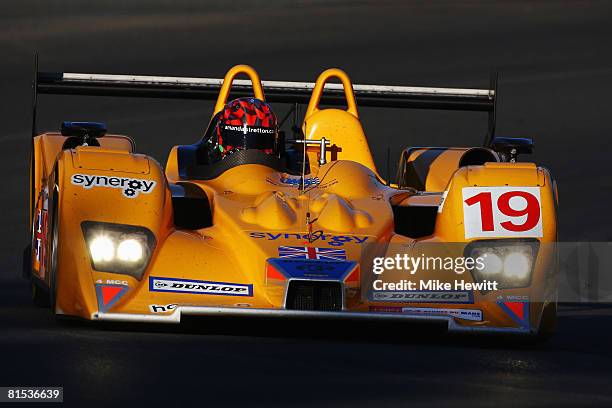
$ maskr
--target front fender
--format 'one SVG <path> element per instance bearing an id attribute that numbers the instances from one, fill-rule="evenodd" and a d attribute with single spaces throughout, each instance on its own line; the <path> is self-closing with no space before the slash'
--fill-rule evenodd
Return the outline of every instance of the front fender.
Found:
<path id="1" fill-rule="evenodd" d="M 96 282 L 118 281 L 127 286 L 135 286 L 138 282 L 133 278 L 122 274 L 96 272 L 92 269 L 89 253 L 80 224 L 86 221 L 104 222 L 144 227 L 151 231 L 157 240 L 152 259 L 173 229 L 171 195 L 163 171 L 157 162 L 147 156 L 92 147 L 77 147 L 76 149 L 63 151 L 58 157 L 54 174 L 55 199 L 58 232 L 57 253 L 57 267 L 51 272 L 56 274 L 55 292 L 56 296 L 56 312 L 89 318 L 100 309 L 96 292 Z"/>

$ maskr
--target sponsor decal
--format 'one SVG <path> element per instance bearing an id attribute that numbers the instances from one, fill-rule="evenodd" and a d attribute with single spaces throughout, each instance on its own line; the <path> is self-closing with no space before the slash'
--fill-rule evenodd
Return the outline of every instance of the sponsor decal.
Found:
<path id="1" fill-rule="evenodd" d="M 126 294 L 129 288 L 123 285 L 118 285 L 96 284 L 96 290 L 99 310 L 102 312 L 105 312 L 118 302 L 117 301 Z"/>
<path id="2" fill-rule="evenodd" d="M 269 279 L 285 280 L 286 279 L 302 279 L 325 280 L 336 280 L 343 281 L 354 274 L 350 273 L 355 271 L 357 266 L 357 262 L 337 260 L 317 260 L 297 259 L 275 258 L 268 261 L 267 275 Z"/>
<path id="3" fill-rule="evenodd" d="M 283 184 L 291 185 L 292 186 L 299 187 L 302 185 L 302 181 L 301 177 L 281 177 L 280 182 Z M 304 183 L 305 187 L 309 187 L 316 186 L 320 184 L 320 180 L 317 176 L 313 178 L 304 178 Z"/>
<path id="4" fill-rule="evenodd" d="M 374 291 L 370 299 L 374 301 L 389 302 L 424 303 L 452 303 L 456 304 L 473 303 L 473 297 L 472 292 L 464 291 L 448 291 L 446 292 L 436 291 Z"/>
<path id="5" fill-rule="evenodd" d="M 391 306 L 370 306 L 369 309 L 371 312 L 386 313 L 401 313 L 413 315 L 441 315 L 450 316 L 464 320 L 477 321 L 482 321 L 482 310 L 464 309 L 454 309 L 432 308 L 399 307 Z"/>
<path id="6" fill-rule="evenodd" d="M 303 246 L 305 247 L 291 246 L 282 246 L 278 248 L 278 253 L 280 258 L 299 258 L 306 259 L 329 260 L 346 260 L 346 253 L 344 249 L 311 247 Z"/>
<path id="7" fill-rule="evenodd" d="M 505 298 L 506 301 L 515 302 L 525 302 L 529 301 L 529 296 L 525 295 L 509 295 L 505 296 L 497 296 L 497 300 L 502 302 Z"/>
<path id="8" fill-rule="evenodd" d="M 135 198 L 140 193 L 148 194 L 156 187 L 156 181 L 152 180 L 141 179 L 125 177 L 106 176 L 79 174 L 73 174 L 71 180 L 71 184 L 83 187 L 85 189 L 90 189 L 94 187 L 112 188 L 121 189 L 125 197 L 130 198 Z"/>
<path id="9" fill-rule="evenodd" d="M 115 285 L 127 286 L 129 285 L 128 281 L 122 280 L 107 279 L 103 281 L 102 279 L 98 279 L 97 281 L 96 279 L 96 284 L 100 284 Z"/>
<path id="10" fill-rule="evenodd" d="M 164 313 L 172 311 L 176 309 L 177 305 L 175 304 L 169 304 L 167 305 L 149 305 L 149 308 L 152 313 Z"/>
<path id="11" fill-rule="evenodd" d="M 224 125 L 224 130 L 234 131 L 237 132 L 241 132 L 244 134 L 251 133 L 274 134 L 276 133 L 276 130 L 272 128 L 268 128 L 256 126 L 249 126 L 245 124 L 243 126 L 229 125 Z"/>
<path id="12" fill-rule="evenodd" d="M 265 180 L 269 183 L 276 186 L 288 186 L 292 187 L 301 188 L 302 186 L 302 181 L 301 177 L 297 176 L 281 176 L 279 180 L 274 179 L 269 177 Z M 309 177 L 304 179 L 304 184 L 305 188 L 317 188 L 324 189 L 334 185 L 338 183 L 338 179 L 332 179 L 323 181 L 317 177 Z"/>
<path id="13" fill-rule="evenodd" d="M 221 282 L 168 278 L 151 276 L 149 279 L 149 290 L 156 292 L 168 292 L 192 294 L 214 295 L 235 296 L 253 296 L 253 284 L 244 284 Z"/>
<path id="14" fill-rule="evenodd" d="M 452 309 L 430 308 L 402 308 L 402 313 L 414 315 L 442 315 L 449 316 L 460 319 L 464 320 L 475 321 L 482 321 L 482 310 L 464 309 Z"/>
<path id="15" fill-rule="evenodd" d="M 316 236 L 317 241 L 322 241 L 331 246 L 342 246 L 347 243 L 362 244 L 368 241 L 369 236 L 343 235 L 337 235 L 321 233 Z M 282 233 L 260 232 L 252 231 L 254 232 L 248 232 L 250 238 L 274 241 L 281 239 L 288 240 L 309 240 L 309 234 L 297 233 Z"/>
<path id="16" fill-rule="evenodd" d="M 45 185 L 41 190 L 37 199 L 34 219 L 32 243 L 32 248 L 34 252 L 34 261 L 32 265 L 33 272 L 38 274 L 40 278 L 45 278 L 45 264 L 47 252 L 46 249 L 47 245 L 48 225 L 48 189 Z"/>
<path id="17" fill-rule="evenodd" d="M 44 276 L 42 272 L 45 256 L 47 237 L 47 217 L 48 212 L 44 209 L 37 210 L 35 230 L 34 232 L 35 246 L 35 253 L 36 261 L 40 264 L 41 276 Z"/>
<path id="18" fill-rule="evenodd" d="M 529 312 L 529 302 L 508 302 L 500 301 L 502 302 L 497 302 L 501 309 L 505 312 L 519 325 L 523 328 L 529 329 L 530 325 Z"/>

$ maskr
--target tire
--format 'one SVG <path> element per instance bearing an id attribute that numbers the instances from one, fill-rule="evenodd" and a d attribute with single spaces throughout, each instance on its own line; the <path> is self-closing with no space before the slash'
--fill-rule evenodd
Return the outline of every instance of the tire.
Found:
<path id="1" fill-rule="evenodd" d="M 51 225 L 49 249 L 49 253 L 47 261 L 48 262 L 48 266 L 47 270 L 49 274 L 49 294 L 51 310 L 55 315 L 57 296 L 58 252 L 57 248 L 59 239 L 58 226 L 58 192 L 56 187 L 53 192 L 52 200 L 50 203 L 52 207 L 51 216 Z"/>
<path id="2" fill-rule="evenodd" d="M 33 276 L 31 267 L 32 263 L 32 248 L 29 244 L 24 250 L 22 263 L 22 274 L 23 278 L 28 280 L 30 284 L 31 294 L 33 302 L 36 306 L 46 308 L 50 306 L 50 300 L 48 291 L 44 289 L 43 285 L 37 282 L 37 279 Z"/>
<path id="3" fill-rule="evenodd" d="M 545 305 L 542 314 L 538 331 L 536 337 L 538 341 L 547 341 L 553 336 L 556 331 L 557 317 L 557 302 L 550 302 Z"/>
<path id="4" fill-rule="evenodd" d="M 43 289 L 40 284 L 36 283 L 35 278 L 32 277 L 30 282 L 31 288 L 31 293 L 32 299 L 35 305 L 42 308 L 46 308 L 50 307 L 50 299 L 49 292 Z"/>

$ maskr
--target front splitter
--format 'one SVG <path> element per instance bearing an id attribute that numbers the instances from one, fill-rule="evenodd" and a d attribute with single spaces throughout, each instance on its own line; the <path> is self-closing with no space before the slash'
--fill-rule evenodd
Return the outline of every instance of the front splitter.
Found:
<path id="1" fill-rule="evenodd" d="M 311 311 L 276 309 L 240 308 L 193 306 L 178 306 L 172 313 L 164 315 L 114 313 L 96 313 L 92 314 L 92 320 L 115 322 L 153 323 L 180 324 L 182 316 L 214 316 L 245 317 L 250 316 L 278 318 L 304 318 L 336 320 L 336 319 L 361 321 L 365 320 L 376 321 L 432 322 L 446 323 L 449 332 L 488 333 L 532 335 L 536 332 L 525 328 L 478 326 L 468 326 L 460 325 L 453 317 L 434 315 L 417 315 L 394 313 L 333 311 Z"/>

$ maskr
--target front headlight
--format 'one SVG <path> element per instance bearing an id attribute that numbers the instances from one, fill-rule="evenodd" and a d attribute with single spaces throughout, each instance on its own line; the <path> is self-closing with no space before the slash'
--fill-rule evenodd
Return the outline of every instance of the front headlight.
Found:
<path id="1" fill-rule="evenodd" d="M 471 270 L 472 275 L 475 282 L 490 281 L 497 281 L 497 289 L 506 289 L 526 287 L 530 285 L 533 271 L 539 247 L 539 240 L 516 240 L 504 239 L 502 240 L 485 240 L 472 242 L 465 248 L 465 256 L 476 260 L 475 265 Z"/>
<path id="2" fill-rule="evenodd" d="M 100 271 L 131 275 L 139 280 L 148 264 L 155 245 L 155 238 L 151 231 L 143 227 L 132 226 L 128 225 L 85 221 L 81 225 L 88 248 L 93 269 Z"/>

